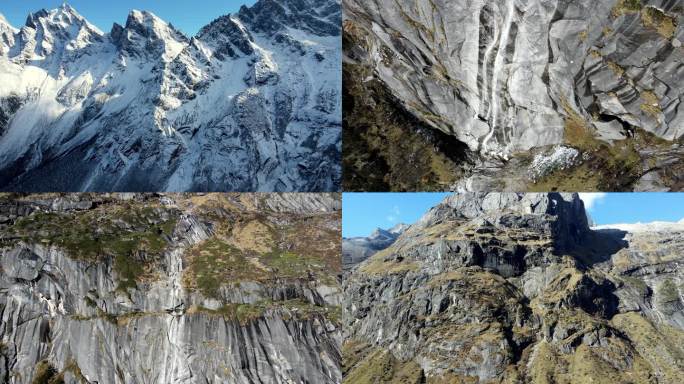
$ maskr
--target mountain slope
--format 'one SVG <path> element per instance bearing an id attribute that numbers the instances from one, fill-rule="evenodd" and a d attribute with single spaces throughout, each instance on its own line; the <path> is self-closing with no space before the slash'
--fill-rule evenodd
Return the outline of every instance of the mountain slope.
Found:
<path id="1" fill-rule="evenodd" d="M 681 257 L 684 247 L 682 225 L 651 226 L 649 231 L 628 232 L 618 229 L 589 229 L 582 202 L 577 195 L 547 194 L 489 194 L 461 194 L 448 197 L 398 238 L 394 244 L 360 264 L 344 278 L 344 378 L 349 383 L 581 383 L 678 383 L 684 371 L 682 342 L 684 335 Z"/>
<path id="2" fill-rule="evenodd" d="M 353 116 L 345 133 L 359 141 L 344 154 L 361 158 L 364 144 L 380 152 L 371 157 L 388 160 L 391 175 L 405 173 L 401 161 L 393 163 L 393 148 L 377 146 L 367 128 L 375 113 L 384 115 L 387 102 L 397 109 L 386 113 L 398 130 L 405 130 L 404 126 L 429 127 L 462 143 L 436 148 L 447 158 L 423 172 L 429 187 L 431 174 L 460 165 L 466 180 L 451 185 L 451 189 L 502 190 L 501 186 L 512 191 L 552 187 L 573 192 L 579 184 L 597 190 L 632 189 L 681 189 L 681 177 L 663 170 L 676 162 L 679 171 L 684 163 L 681 142 L 683 131 L 681 60 L 684 34 L 680 1 L 641 0 L 577 1 L 471 1 L 351 0 L 344 3 L 344 50 L 345 92 L 351 92 Z M 406 156 L 421 165 L 431 159 L 419 148 L 432 143 L 428 137 Z M 349 177 L 365 174 L 363 161 L 349 162 Z M 556 161 L 542 161 L 569 147 L 580 152 Z M 398 179 L 392 187 L 399 188 L 407 182 Z M 550 164 L 539 173 L 539 163 Z M 383 100 L 376 100 L 381 93 L 387 93 Z M 442 184 L 450 178 L 439 176 Z M 370 91 L 360 85 L 369 84 Z"/>
<path id="3" fill-rule="evenodd" d="M 339 20 L 341 16 L 339 1 L 261 0 L 251 8 L 244 7 L 235 15 L 221 16 L 190 39 L 150 12 L 132 11 L 124 26 L 116 24 L 108 34 L 101 33 L 68 5 L 49 11 L 43 10 L 30 15 L 25 26 L 15 34 L 4 34 L 0 70 L 0 188 L 5 190 L 132 191 L 331 191 L 338 190 L 341 125 Z"/>
<path id="4" fill-rule="evenodd" d="M 370 235 L 367 237 L 342 238 L 342 246 L 343 270 L 349 270 L 377 252 L 389 247 L 409 226 L 405 224 L 398 224 L 388 230 L 378 228 Z"/>
<path id="5" fill-rule="evenodd" d="M 339 196 L 324 194 L 203 194 L 78 194 L 0 195 L 0 382 L 7 383 L 262 383 L 340 383 L 340 360 L 340 227 Z"/>

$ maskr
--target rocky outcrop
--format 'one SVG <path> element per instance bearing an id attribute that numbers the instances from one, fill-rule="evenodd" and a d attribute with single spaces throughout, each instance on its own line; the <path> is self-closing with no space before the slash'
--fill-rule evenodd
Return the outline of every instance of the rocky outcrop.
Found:
<path id="1" fill-rule="evenodd" d="M 291 200 L 291 206 L 302 206 L 298 195 L 93 195 L 2 195 L 0 204 L 0 381 L 10 383 L 54 382 L 77 383 L 193 383 L 216 382 L 247 383 L 340 382 L 340 310 L 339 212 L 328 210 L 275 211 L 267 208 L 271 198 L 280 203 Z M 323 205 L 334 207 L 336 195 L 321 195 L 316 198 Z M 254 204 L 255 199 L 266 205 Z"/>
<path id="2" fill-rule="evenodd" d="M 341 203 L 341 197 L 338 193 L 335 198 L 331 198 L 331 195 L 321 194 L 314 194 L 303 193 L 299 194 L 271 194 L 265 199 L 261 199 L 262 207 L 275 212 L 286 212 L 300 214 L 330 213 L 335 212 L 340 212 L 342 208 Z"/>
<path id="3" fill-rule="evenodd" d="M 260 2 L 251 8 L 243 6 L 238 14 L 241 19 L 253 25 L 258 32 L 273 33 L 292 27 L 313 33 L 318 35 L 339 36 L 341 27 L 340 1 L 292 0 L 281 1 L 267 0 Z"/>
<path id="4" fill-rule="evenodd" d="M 345 294 L 344 313 L 345 336 L 343 372 L 351 383 L 393 382 L 445 383 L 460 382 L 548 382 L 571 383 L 594 382 L 676 383 L 684 368 L 680 359 L 684 352 L 674 341 L 684 339 L 684 328 L 681 323 L 681 278 L 675 264 L 681 261 L 680 231 L 657 229 L 648 234 L 621 229 L 590 229 L 581 199 L 576 195 L 551 193 L 539 194 L 510 194 L 491 193 L 452 195 L 424 215 L 390 246 L 372 256 L 346 275 L 343 284 Z M 672 342 L 657 344 L 665 338 L 672 338 Z"/>
<path id="5" fill-rule="evenodd" d="M 610 0 L 597 5 L 595 1 L 466 1 L 352 0 L 344 3 L 345 27 L 345 71 L 364 75 L 345 77 L 345 88 L 353 89 L 356 83 L 380 82 L 403 110 L 419 119 L 421 123 L 455 138 L 467 146 L 462 164 L 466 179 L 488 179 L 482 190 L 491 190 L 500 177 L 512 179 L 504 185 L 506 190 L 517 190 L 515 183 L 534 184 L 540 181 L 524 173 L 510 175 L 518 168 L 536 172 L 529 155 L 550 156 L 564 146 L 578 150 L 584 155 L 558 165 L 557 170 L 573 169 L 576 173 L 597 172 L 610 166 L 610 159 L 624 163 L 620 168 L 633 167 L 634 173 L 626 180 L 614 180 L 610 189 L 631 189 L 650 169 L 621 156 L 617 150 L 627 146 L 634 157 L 659 163 L 673 154 L 682 162 L 680 142 L 684 134 L 680 104 L 682 79 L 680 73 L 684 35 L 680 5 L 677 1 L 643 0 L 636 1 Z M 357 92 L 358 104 L 370 103 L 374 97 Z M 573 190 L 568 181 L 553 180 L 561 190 Z M 668 177 L 657 183 L 662 188 L 674 188 Z M 364 129 L 362 120 L 349 129 Z M 490 176 L 493 167 L 506 170 Z"/>

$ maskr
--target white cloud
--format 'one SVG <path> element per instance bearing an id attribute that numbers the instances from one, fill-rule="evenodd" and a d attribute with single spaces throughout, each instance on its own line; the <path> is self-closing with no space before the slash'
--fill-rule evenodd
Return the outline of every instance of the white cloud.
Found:
<path id="1" fill-rule="evenodd" d="M 605 193 L 579 193 L 580 197 L 583 201 L 586 209 L 591 210 L 595 205 L 603 200 L 608 195 Z"/>
<path id="2" fill-rule="evenodd" d="M 387 217 L 387 221 L 388 221 L 391 223 L 396 223 L 399 219 L 400 214 L 401 214 L 400 210 L 398 206 L 394 206 Z"/>

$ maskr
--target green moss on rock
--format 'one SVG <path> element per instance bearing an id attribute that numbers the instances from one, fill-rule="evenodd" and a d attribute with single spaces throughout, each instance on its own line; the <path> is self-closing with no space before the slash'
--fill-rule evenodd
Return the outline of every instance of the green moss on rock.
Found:
<path id="1" fill-rule="evenodd" d="M 92 210 L 80 212 L 46 212 L 38 211 L 33 214 L 19 219 L 8 231 L 11 238 L 29 243 L 38 243 L 62 248 L 68 257 L 89 262 L 100 262 L 110 257 L 113 261 L 113 266 L 119 280 L 118 288 L 124 290 L 135 287 L 137 282 L 144 273 L 146 264 L 151 263 L 162 255 L 168 245 L 168 240 L 177 222 L 176 215 L 160 207 L 141 204 L 124 204 L 115 206 L 106 205 Z"/>

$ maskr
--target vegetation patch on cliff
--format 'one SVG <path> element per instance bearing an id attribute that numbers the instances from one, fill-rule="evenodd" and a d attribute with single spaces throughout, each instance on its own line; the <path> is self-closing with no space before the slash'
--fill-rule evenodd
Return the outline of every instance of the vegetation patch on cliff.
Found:
<path id="1" fill-rule="evenodd" d="M 220 297 L 220 290 L 221 286 L 247 281 L 263 282 L 292 279 L 303 279 L 307 280 L 317 277 L 323 280 L 334 273 L 326 262 L 315 256 L 304 255 L 277 248 L 272 249 L 267 253 L 247 252 L 239 250 L 225 240 L 217 237 L 213 237 L 192 248 L 186 255 L 188 266 L 184 272 L 183 280 L 186 287 L 199 290 L 207 297 Z"/>
<path id="2" fill-rule="evenodd" d="M 646 113 L 654 118 L 658 118 L 662 113 L 662 109 L 660 106 L 660 101 L 657 95 L 652 91 L 648 90 L 641 93 L 641 97 L 644 102 L 641 104 L 640 109 Z"/>
<path id="3" fill-rule="evenodd" d="M 658 382 L 667 383 L 676 383 L 680 381 L 684 370 L 684 334 L 679 330 L 665 324 L 655 325 L 639 314 L 634 312 L 616 315 L 611 322 L 620 329 L 630 339 L 640 356 L 647 360 L 653 368 L 654 376 L 658 378 Z"/>
<path id="4" fill-rule="evenodd" d="M 448 189 L 464 174 L 463 167 L 468 161 L 469 152 L 466 145 L 434 128 L 403 108 L 379 81 L 373 77 L 372 68 L 359 64 L 343 63 L 343 97 L 345 113 L 343 121 L 343 186 L 346 191 L 401 191 L 420 190 L 427 191 Z M 363 29 L 350 22 L 346 22 L 344 27 L 343 42 L 346 52 L 356 47 L 365 49 Z M 421 109 L 421 118 L 443 124 L 442 117 Z M 434 71 L 445 78 L 444 72 L 437 64 Z M 385 55 L 389 61 L 390 55 Z"/>
<path id="5" fill-rule="evenodd" d="M 673 37 L 677 27 L 676 18 L 668 15 L 661 10 L 651 5 L 644 6 L 640 0 L 619 0 L 613 8 L 612 13 L 613 17 L 618 17 L 632 14 L 641 13 L 641 21 L 645 27 L 654 29 L 656 31 L 665 39 L 670 39 Z"/>
<path id="6" fill-rule="evenodd" d="M 675 18 L 666 14 L 662 11 L 652 6 L 647 6 L 642 13 L 642 21 L 644 26 L 655 29 L 664 39 L 672 39 L 677 29 L 677 23 Z"/>
<path id="7" fill-rule="evenodd" d="M 41 360 L 36 366 L 32 384 L 64 384 L 64 380 L 58 374 L 57 370 L 46 360 Z"/>
<path id="8" fill-rule="evenodd" d="M 8 237 L 30 243 L 38 243 L 63 249 L 68 257 L 89 262 L 97 262 L 106 258 L 112 258 L 119 282 L 119 288 L 123 290 L 136 287 L 136 281 L 146 277 L 154 278 L 153 266 L 166 249 L 177 220 L 175 214 L 156 204 L 133 202 L 128 202 L 116 205 L 105 205 L 89 210 L 77 212 L 49 212 L 37 211 L 30 215 L 18 219 L 15 225 L 8 228 Z"/>
<path id="9" fill-rule="evenodd" d="M 612 14 L 615 18 L 623 15 L 630 14 L 638 13 L 642 9 L 642 5 L 641 0 L 619 0 L 613 8 L 612 10 Z"/>
<path id="10" fill-rule="evenodd" d="M 574 167 L 553 172 L 531 183 L 528 187 L 529 191 L 537 192 L 560 191 L 604 191 L 608 190 L 615 191 L 632 190 L 634 183 L 644 174 L 644 156 L 642 150 L 668 148 L 673 144 L 648 132 L 634 127 L 630 137 L 610 144 L 600 140 L 595 136 L 595 131 L 584 118 L 572 109 L 568 104 L 564 102 L 564 107 L 567 113 L 565 124 L 565 140 L 566 144 L 579 150 L 583 155 L 583 160 Z M 647 93 L 645 97 L 651 97 Z"/>
<path id="11" fill-rule="evenodd" d="M 247 281 L 266 283 L 287 280 L 312 280 L 337 285 L 337 276 L 341 270 L 340 249 L 340 231 L 334 223 L 339 221 L 339 214 L 313 215 L 309 216 L 286 214 L 274 214 L 270 216 L 259 214 L 238 214 L 233 212 L 230 220 L 220 219 L 211 224 L 214 232 L 211 237 L 190 248 L 184 256 L 187 267 L 184 271 L 183 282 L 187 288 L 200 290 L 207 297 L 220 298 L 220 287 Z"/>
<path id="12" fill-rule="evenodd" d="M 387 253 L 381 251 L 374 255 L 365 263 L 362 266 L 359 270 L 364 273 L 371 275 L 388 275 L 399 274 L 416 271 L 420 270 L 420 265 L 416 262 L 409 260 L 393 258 L 386 258 L 382 256 Z"/>
<path id="13" fill-rule="evenodd" d="M 389 351 L 378 348 L 373 348 L 358 342 L 348 342 L 343 346 L 344 364 L 344 383 L 355 384 L 394 383 L 418 384 L 424 382 L 423 371 L 417 363 L 411 360 L 406 362 L 402 362 L 392 355 Z"/>
<path id="14" fill-rule="evenodd" d="M 70 373 L 77 382 L 83 384 L 89 383 L 83 375 L 79 366 L 73 359 L 69 359 L 66 366 L 62 372 L 58 372 L 56 368 L 47 360 L 41 360 L 36 366 L 32 384 L 64 384 L 65 382 L 64 378 L 67 372 Z"/>

